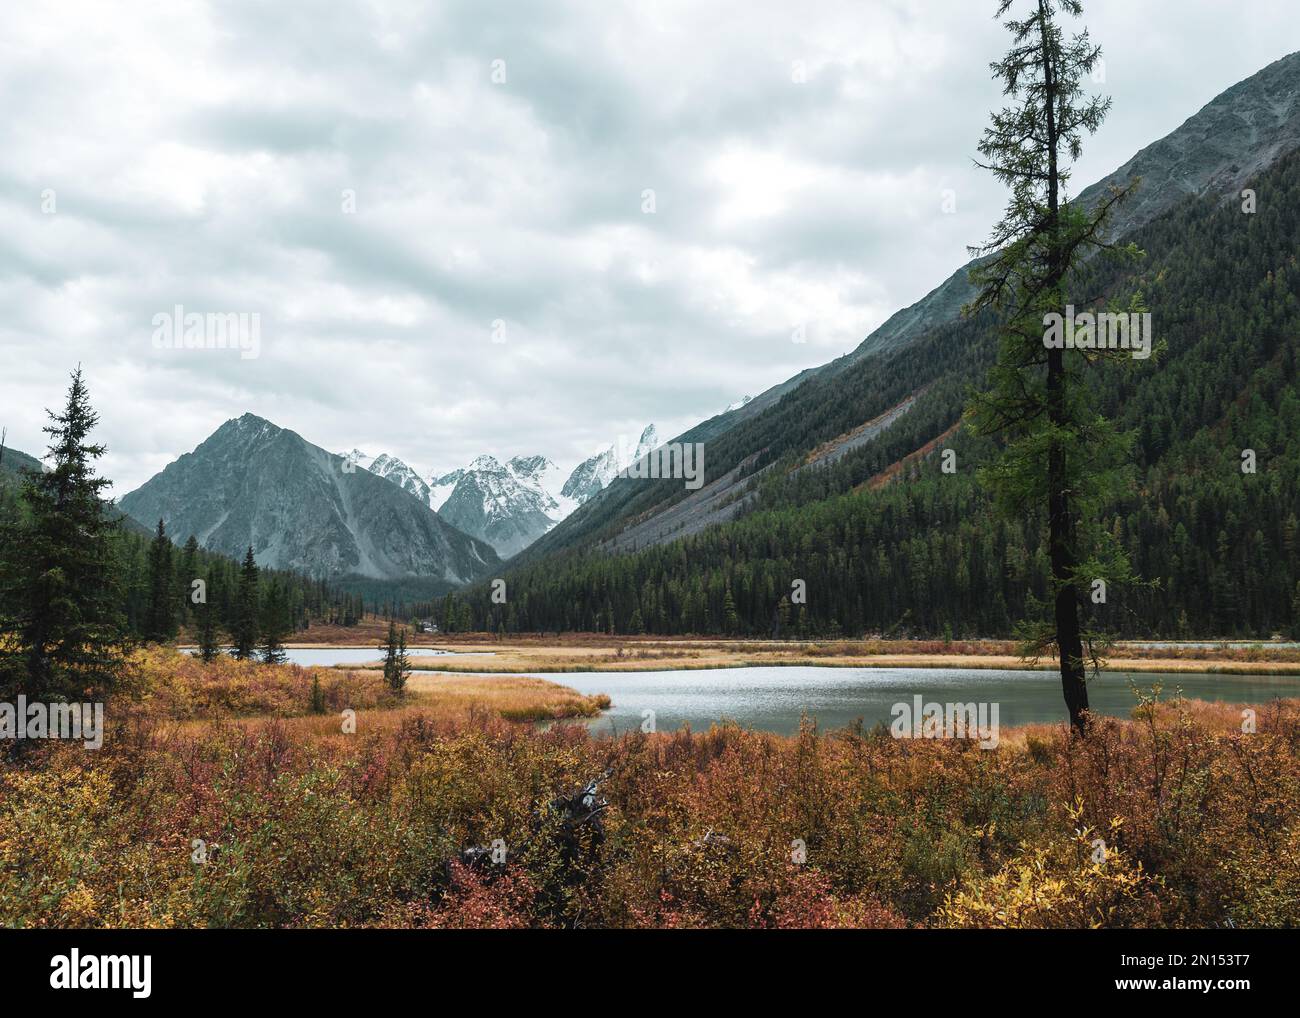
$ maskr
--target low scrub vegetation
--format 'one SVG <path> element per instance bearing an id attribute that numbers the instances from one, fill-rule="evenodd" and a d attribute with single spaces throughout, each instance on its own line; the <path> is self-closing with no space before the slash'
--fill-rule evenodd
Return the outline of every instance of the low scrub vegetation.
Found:
<path id="1" fill-rule="evenodd" d="M 290 717 L 310 712 L 313 705 L 313 682 L 319 687 L 316 710 L 369 709 L 395 706 L 399 701 L 384 683 L 381 671 L 312 669 L 290 664 L 270 665 L 250 660 L 242 661 L 223 655 L 206 664 L 191 655 L 158 646 L 147 646 L 134 652 L 126 681 L 151 716 L 181 720 L 226 718 L 259 715 Z"/>
<path id="2" fill-rule="evenodd" d="M 411 678 L 405 695 L 397 694 L 384 680 L 380 668 L 303 667 L 291 664 L 272 665 L 220 656 L 209 663 L 165 647 L 148 646 L 133 652 L 124 681 L 130 705 L 119 705 L 123 710 L 140 711 L 152 719 L 192 721 L 273 716 L 287 719 L 310 713 L 335 715 L 344 710 L 365 711 L 422 708 L 443 716 L 478 709 L 515 721 L 536 721 L 595 716 L 610 703 L 607 695 L 584 696 L 567 687 L 532 676 L 478 677 L 423 672 Z"/>
<path id="3" fill-rule="evenodd" d="M 801 927 L 1292 926 L 1300 922 L 1300 702 L 1259 706 L 1255 733 L 1243 734 L 1239 707 L 1183 701 L 1141 705 L 1131 720 L 1097 719 L 1086 739 L 1070 739 L 1061 725 L 1011 731 L 993 752 L 960 741 L 896 741 L 882 728 L 823 732 L 807 721 L 797 736 L 781 737 L 724 726 L 703 733 L 629 733 L 616 740 L 591 737 L 581 726 L 507 722 L 497 704 L 428 699 L 417 689 L 402 706 L 386 700 L 379 678 L 323 672 L 328 684 L 329 715 L 308 715 L 312 674 L 301 669 L 190 663 L 153 651 L 141 661 L 133 701 L 113 704 L 103 750 L 43 741 L 0 763 L 0 925 L 29 927 Z M 598 822 L 567 828 L 555 820 L 554 803 L 600 777 Z M 333 709 L 346 699 L 358 712 L 355 733 L 343 732 Z M 210 711 L 283 716 L 175 723 Z M 499 857 L 462 856 L 467 847 L 491 845 Z"/>

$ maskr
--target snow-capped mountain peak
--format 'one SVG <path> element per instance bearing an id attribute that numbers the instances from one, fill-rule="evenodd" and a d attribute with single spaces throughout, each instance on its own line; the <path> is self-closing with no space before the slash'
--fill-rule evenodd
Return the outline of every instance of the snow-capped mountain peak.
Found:
<path id="1" fill-rule="evenodd" d="M 351 463 L 364 469 L 369 469 L 374 459 L 358 449 L 354 447 L 351 451 L 340 454 L 343 459 Z"/>
<path id="2" fill-rule="evenodd" d="M 637 461 L 656 448 L 660 444 L 655 424 L 649 424 L 643 431 L 632 455 L 625 461 L 620 463 L 620 470 Z"/>
<path id="3" fill-rule="evenodd" d="M 516 476 L 521 477 L 537 476 L 548 470 L 553 470 L 557 469 L 553 463 L 544 456 L 538 455 L 531 456 L 516 456 L 509 461 L 507 466 Z"/>
<path id="4" fill-rule="evenodd" d="M 436 511 L 441 508 L 466 472 L 465 468 L 459 468 L 443 474 L 432 476 L 429 482 L 429 505 Z"/>
<path id="5" fill-rule="evenodd" d="M 577 503 L 560 495 L 561 480 L 555 464 L 543 455 L 516 456 L 503 465 L 494 455 L 477 456 L 465 470 L 458 471 L 454 485 L 438 507 L 440 515 L 459 529 L 488 541 L 505 557 L 516 553 L 549 529 L 576 507 Z M 435 489 L 440 490 L 453 475 L 449 474 L 435 480 Z"/>
<path id="6" fill-rule="evenodd" d="M 577 466 L 567 479 L 561 490 L 561 495 L 573 500 L 576 505 L 581 505 L 600 492 L 624 469 L 641 458 L 660 444 L 655 425 L 651 424 L 644 429 L 634 445 L 629 436 L 619 436 L 615 444 L 597 453 Z"/>
<path id="7" fill-rule="evenodd" d="M 430 490 L 428 485 L 415 470 L 398 458 L 384 453 L 365 465 L 368 470 L 391 481 L 425 502 L 429 503 Z"/>
<path id="8" fill-rule="evenodd" d="M 651 423 L 633 443 L 632 436 L 620 436 L 617 442 L 584 462 L 566 476 L 552 460 L 541 454 L 515 456 L 504 463 L 492 454 L 480 454 L 464 467 L 425 478 L 399 458 L 386 453 L 373 458 L 355 449 L 343 457 L 417 496 L 451 525 L 492 545 L 505 558 L 523 549 L 608 485 L 623 469 L 660 445 L 656 427 Z"/>
<path id="9" fill-rule="evenodd" d="M 618 470 L 617 451 L 614 445 L 597 453 L 577 466 L 567 479 L 561 491 L 564 497 L 573 499 L 577 504 L 582 504 L 601 491 L 616 475 Z"/>

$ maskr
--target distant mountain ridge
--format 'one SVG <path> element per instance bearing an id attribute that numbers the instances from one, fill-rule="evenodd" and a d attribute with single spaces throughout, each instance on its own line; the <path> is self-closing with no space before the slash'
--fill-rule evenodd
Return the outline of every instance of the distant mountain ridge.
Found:
<path id="1" fill-rule="evenodd" d="M 456 586 L 487 575 L 501 563 L 493 548 L 453 528 L 397 480 L 388 479 L 306 441 L 299 435 L 250 413 L 222 425 L 205 441 L 119 501 L 122 510 L 145 525 L 163 518 L 169 532 L 181 540 L 193 533 L 203 547 L 239 558 L 252 545 L 258 564 L 332 578 L 351 576 L 383 580 L 421 577 Z"/>
<path id="2" fill-rule="evenodd" d="M 0 471 L 4 474 L 19 477 L 24 470 L 41 471 L 43 466 L 40 460 L 35 457 L 10 447 L 5 447 L 0 455 Z"/>
<path id="3" fill-rule="evenodd" d="M 503 463 L 491 454 L 480 455 L 465 467 L 431 476 L 427 482 L 414 469 L 393 455 L 383 454 L 373 458 L 355 449 L 344 456 L 416 496 L 454 527 L 491 545 L 503 559 L 515 555 L 570 515 L 573 511 L 604 489 L 620 470 L 658 445 L 657 431 L 652 423 L 643 430 L 635 446 L 622 440 L 582 462 L 565 478 L 553 461 L 541 454 L 517 456 Z"/>

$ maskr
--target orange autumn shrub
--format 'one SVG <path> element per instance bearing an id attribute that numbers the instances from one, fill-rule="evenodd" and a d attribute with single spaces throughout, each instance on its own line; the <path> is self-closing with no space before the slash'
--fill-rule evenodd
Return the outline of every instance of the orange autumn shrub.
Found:
<path id="1" fill-rule="evenodd" d="M 823 732 L 809 721 L 791 738 L 718 725 L 709 731 L 593 737 L 580 726 L 515 724 L 482 710 L 448 716 L 422 707 L 359 709 L 356 733 L 340 732 L 337 718 L 285 717 L 174 724 L 181 697 L 205 697 L 227 709 L 279 702 L 288 713 L 303 679 L 289 669 L 278 673 L 293 692 L 259 691 L 261 679 L 223 662 L 206 674 L 181 663 L 131 710 L 116 710 L 102 751 L 46 742 L 0 760 L 0 925 L 57 927 L 192 926 L 656 927 L 1149 926 L 1295 926 L 1300 919 L 1300 703 L 1259 705 L 1254 732 L 1242 732 L 1240 710 L 1177 700 L 1139 708 L 1133 720 L 1099 719 L 1085 740 L 1071 739 L 1062 725 L 1008 734 L 992 752 L 958 741 L 893 740 L 884 729 Z M 600 823 L 567 833 L 550 806 L 604 772 Z M 508 850 L 506 864 L 461 865 L 458 853 L 499 839 Z"/>
<path id="2" fill-rule="evenodd" d="M 454 929 L 523 929 L 537 926 L 530 915 L 536 894 L 528 874 L 514 867 L 496 876 L 473 872 L 456 861 L 449 865 L 449 885 L 440 902 L 403 902 L 391 909 L 374 925 L 387 928 Z"/>
<path id="3" fill-rule="evenodd" d="M 310 710 L 313 677 L 319 679 L 327 710 L 371 708 L 396 702 L 377 672 L 364 670 L 346 671 L 327 668 L 308 668 L 291 664 L 269 665 L 256 661 L 239 661 L 223 654 L 208 664 L 186 653 L 154 645 L 138 649 L 132 658 L 134 688 L 140 690 L 140 701 L 145 710 L 157 716 L 183 720 L 261 715 L 296 716 Z"/>

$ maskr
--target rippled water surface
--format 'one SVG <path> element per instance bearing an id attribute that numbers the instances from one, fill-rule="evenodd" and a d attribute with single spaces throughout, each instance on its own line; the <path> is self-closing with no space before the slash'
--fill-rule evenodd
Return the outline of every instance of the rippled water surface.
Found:
<path id="1" fill-rule="evenodd" d="M 658 731 L 675 730 L 685 721 L 696 731 L 727 718 L 748 727 L 782 733 L 796 732 L 801 714 L 806 711 L 824 728 L 841 728 L 861 718 L 867 726 L 892 720 L 891 707 L 921 694 L 925 702 L 997 702 L 1000 726 L 1063 720 L 1065 715 L 1058 674 L 1044 671 L 921 668 L 869 669 L 799 666 L 621 673 L 567 673 L 544 676 L 585 693 L 609 693 L 613 707 L 591 723 L 595 729 L 624 731 L 640 726 L 644 710 L 653 710 Z M 1157 682 L 1165 687 L 1161 697 L 1172 697 L 1180 687 L 1186 696 L 1211 700 L 1259 703 L 1278 697 L 1300 697 L 1300 676 L 1132 673 L 1108 672 L 1088 684 L 1092 709 L 1126 717 L 1137 702 L 1129 683 L 1148 690 Z"/>

